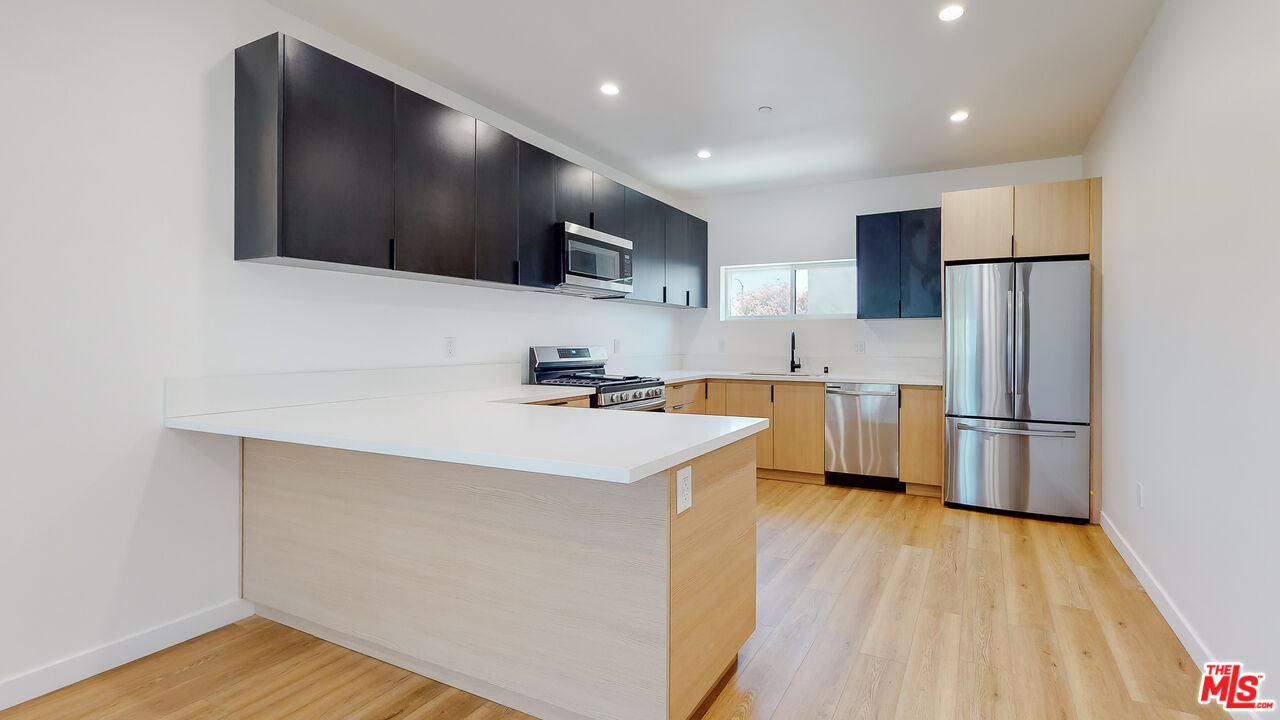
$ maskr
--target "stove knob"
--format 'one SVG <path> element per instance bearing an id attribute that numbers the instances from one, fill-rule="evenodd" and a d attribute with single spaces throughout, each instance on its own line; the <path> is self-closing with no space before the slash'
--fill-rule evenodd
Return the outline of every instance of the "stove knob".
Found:
<path id="1" fill-rule="evenodd" d="M 621 398 L 621 393 L 613 393 L 608 396 L 608 401 L 612 403 L 620 402 Z"/>
<path id="2" fill-rule="evenodd" d="M 663 388 L 652 388 L 649 392 L 649 397 L 657 397 L 663 394 Z"/>
<path id="3" fill-rule="evenodd" d="M 626 401 L 631 399 L 632 393 L 624 391 L 619 393 L 618 394 L 619 401 Z"/>

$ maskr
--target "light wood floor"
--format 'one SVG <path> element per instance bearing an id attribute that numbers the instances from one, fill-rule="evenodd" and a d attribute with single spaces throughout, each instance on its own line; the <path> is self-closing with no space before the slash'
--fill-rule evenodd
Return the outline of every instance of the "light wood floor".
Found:
<path id="1" fill-rule="evenodd" d="M 1227 715 L 1195 703 L 1198 670 L 1100 530 L 946 509 L 936 499 L 760 480 L 758 629 L 739 654 L 738 668 L 706 708 L 705 719 L 946 718 L 1157 720 Z M 527 716 L 255 616 L 1 713 L 0 719 L 163 720 L 297 718 L 346 720 L 513 719 Z"/>

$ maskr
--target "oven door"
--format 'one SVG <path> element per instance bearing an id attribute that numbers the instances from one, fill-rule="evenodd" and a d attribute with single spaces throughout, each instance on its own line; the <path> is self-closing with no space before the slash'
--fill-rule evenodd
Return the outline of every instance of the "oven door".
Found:
<path id="1" fill-rule="evenodd" d="M 562 290 L 606 293 L 614 297 L 624 295 L 632 291 L 632 245 L 630 241 L 589 228 L 566 222 L 564 226 L 563 239 L 565 276 L 561 286 Z"/>

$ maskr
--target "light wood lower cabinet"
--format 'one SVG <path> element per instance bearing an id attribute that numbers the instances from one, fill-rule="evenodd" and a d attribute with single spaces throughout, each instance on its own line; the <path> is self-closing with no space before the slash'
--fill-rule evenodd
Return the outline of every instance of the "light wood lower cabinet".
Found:
<path id="1" fill-rule="evenodd" d="M 899 421 L 899 474 L 909 493 L 940 496 L 944 477 L 944 417 L 943 392 L 941 388 L 930 386 L 900 386 L 901 407 Z"/>
<path id="2" fill-rule="evenodd" d="M 726 389 L 726 383 L 723 381 L 716 381 L 708 380 L 706 386 L 706 398 L 704 414 L 713 415 L 726 415 L 726 401 L 725 397 Z"/>
<path id="3" fill-rule="evenodd" d="M 706 386 L 704 382 L 699 381 L 666 385 L 666 412 L 697 414 L 704 414 Z"/>
<path id="4" fill-rule="evenodd" d="M 756 455 L 758 468 L 774 468 L 774 440 L 772 386 L 766 383 L 740 382 L 726 382 L 725 387 L 725 415 L 730 416 L 766 418 L 770 420 L 770 428 L 756 435 L 757 449 Z"/>
<path id="5" fill-rule="evenodd" d="M 794 472 L 820 474 L 825 470 L 824 457 L 825 392 L 823 385 L 795 383 L 778 383 L 773 386 L 773 469 Z"/>

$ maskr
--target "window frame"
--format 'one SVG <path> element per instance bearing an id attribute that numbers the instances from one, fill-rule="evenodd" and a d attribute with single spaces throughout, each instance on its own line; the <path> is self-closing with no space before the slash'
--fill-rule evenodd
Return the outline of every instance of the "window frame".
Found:
<path id="1" fill-rule="evenodd" d="M 822 314 L 796 314 L 796 306 L 797 270 L 825 266 L 847 266 L 853 270 L 856 278 L 856 258 L 842 258 L 829 260 L 725 265 L 720 267 L 720 320 L 729 322 L 782 321 L 806 320 L 857 319 L 856 283 L 854 287 L 854 311 L 850 313 Z M 787 268 L 790 274 L 791 297 L 789 303 L 789 313 L 781 315 L 738 316 L 730 313 L 729 278 L 732 271 L 757 269 L 761 268 Z"/>

